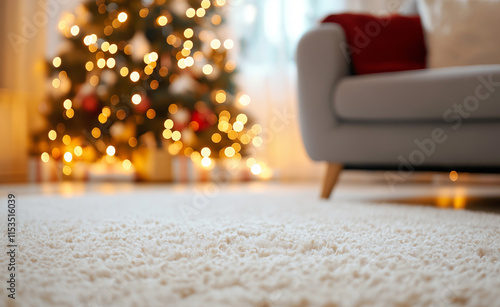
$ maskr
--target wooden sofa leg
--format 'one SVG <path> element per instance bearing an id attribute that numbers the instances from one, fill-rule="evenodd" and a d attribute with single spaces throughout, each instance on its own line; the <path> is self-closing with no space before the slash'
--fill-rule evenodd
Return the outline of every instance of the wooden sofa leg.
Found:
<path id="1" fill-rule="evenodd" d="M 326 175 L 323 182 L 323 185 L 321 193 L 321 198 L 325 199 L 329 198 L 332 191 L 338 180 L 338 178 L 343 168 L 344 167 L 340 164 L 334 163 L 329 163 L 328 162 Z"/>

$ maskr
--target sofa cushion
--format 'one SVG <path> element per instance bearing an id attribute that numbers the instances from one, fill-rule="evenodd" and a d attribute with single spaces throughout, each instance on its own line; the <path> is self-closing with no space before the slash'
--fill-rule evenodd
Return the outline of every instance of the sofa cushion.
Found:
<path id="1" fill-rule="evenodd" d="M 394 121 L 450 121 L 457 116 L 464 121 L 470 120 L 487 119 L 500 120 L 500 65 L 479 65 L 400 72 L 375 74 L 362 76 L 352 76 L 341 79 L 334 90 L 333 101 L 333 111 L 339 118 L 347 120 Z"/>
<path id="2" fill-rule="evenodd" d="M 356 14 L 346 13 L 344 14 L 330 15 L 322 22 L 330 22 L 339 24 L 345 32 L 347 45 L 342 46 L 338 46 L 342 49 L 346 56 L 352 58 L 352 68 L 356 74 L 366 74 L 384 72 L 420 69 L 426 68 L 426 52 L 423 32 L 419 16 L 408 16 L 392 15 L 380 17 L 364 14 Z"/>
<path id="3" fill-rule="evenodd" d="M 468 65 L 500 64 L 500 1 L 482 0 L 418 0 L 418 7 L 425 31 L 428 50 L 428 58 L 427 63 L 430 68 L 450 67 Z"/>
<path id="4" fill-rule="evenodd" d="M 401 15 L 406 16 L 410 16 L 419 15 L 417 3 L 417 0 L 403 0 L 398 10 L 398 13 Z"/>

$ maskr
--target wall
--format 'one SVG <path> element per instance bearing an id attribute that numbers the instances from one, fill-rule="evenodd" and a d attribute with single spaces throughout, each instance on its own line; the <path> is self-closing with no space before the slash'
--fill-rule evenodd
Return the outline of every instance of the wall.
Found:
<path id="1" fill-rule="evenodd" d="M 28 140 L 28 135 L 32 130 L 40 127 L 42 123 L 37 111 L 39 102 L 43 99 L 44 84 L 43 69 L 44 26 L 49 18 L 44 10 L 46 1 L 38 1 L 35 5 L 31 2 L 26 0 L 19 1 L 0 1 L 0 39 L 3 43 L 0 53 L 0 119 L 0 182 L 17 182 L 26 180 L 28 152 L 29 145 Z"/>

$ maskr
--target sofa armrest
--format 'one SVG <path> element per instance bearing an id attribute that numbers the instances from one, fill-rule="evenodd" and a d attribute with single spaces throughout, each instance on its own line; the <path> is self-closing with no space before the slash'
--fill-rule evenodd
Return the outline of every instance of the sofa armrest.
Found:
<path id="1" fill-rule="evenodd" d="M 298 87 L 299 115 L 303 140 L 307 151 L 310 157 L 315 160 L 319 160 L 322 142 L 327 134 L 331 134 L 338 122 L 334 115 L 331 101 L 334 89 L 341 78 L 350 75 L 349 57 L 346 51 L 347 46 L 343 29 L 338 24 L 329 23 L 321 25 L 305 34 L 299 42 L 296 57 L 298 72 Z"/>

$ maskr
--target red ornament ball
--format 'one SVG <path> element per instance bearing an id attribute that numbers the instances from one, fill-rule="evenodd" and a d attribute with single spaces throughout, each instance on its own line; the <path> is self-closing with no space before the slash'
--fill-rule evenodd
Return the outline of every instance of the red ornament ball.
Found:
<path id="1" fill-rule="evenodd" d="M 86 96 L 82 99 L 82 107 L 86 112 L 91 113 L 98 113 L 100 110 L 100 102 L 98 98 L 95 94 L 91 94 Z"/>
<path id="2" fill-rule="evenodd" d="M 211 112 L 201 112 L 197 110 L 193 110 L 192 116 L 191 121 L 197 122 L 198 126 L 197 132 L 198 131 L 202 131 L 206 130 L 212 126 L 210 119 Z"/>

